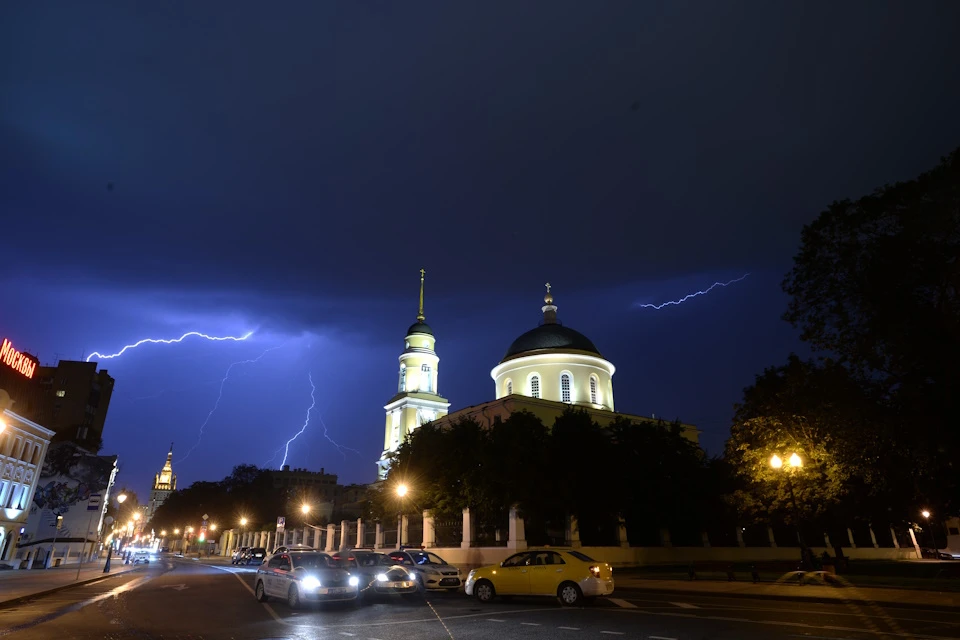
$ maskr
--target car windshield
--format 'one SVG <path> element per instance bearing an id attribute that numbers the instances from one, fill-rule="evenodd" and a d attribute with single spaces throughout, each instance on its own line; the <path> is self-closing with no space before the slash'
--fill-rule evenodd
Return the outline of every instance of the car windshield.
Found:
<path id="1" fill-rule="evenodd" d="M 320 569 L 333 568 L 337 566 L 334 560 L 325 554 L 290 554 L 294 569 Z"/>
<path id="2" fill-rule="evenodd" d="M 447 563 L 437 555 L 433 553 L 421 551 L 413 551 L 408 553 L 416 565 L 446 565 Z"/>

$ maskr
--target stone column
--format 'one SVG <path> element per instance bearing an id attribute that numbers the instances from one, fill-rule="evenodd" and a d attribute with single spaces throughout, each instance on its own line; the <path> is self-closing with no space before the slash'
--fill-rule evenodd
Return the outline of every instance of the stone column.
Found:
<path id="1" fill-rule="evenodd" d="M 711 544 L 709 538 L 708 532 L 704 531 L 701 532 L 702 543 L 705 548 L 710 548 Z"/>
<path id="2" fill-rule="evenodd" d="M 825 547 L 828 549 L 832 549 L 833 547 L 828 533 L 824 532 L 824 539 Z"/>
<path id="3" fill-rule="evenodd" d="M 400 545 L 409 546 L 409 516 L 405 514 L 401 516 L 399 526 L 400 524 L 400 530 L 397 534 L 402 533 L 402 540 L 400 541 Z"/>
<path id="4" fill-rule="evenodd" d="M 422 515 L 423 521 L 422 545 L 426 548 L 432 548 L 436 547 L 436 538 L 435 521 L 433 513 L 431 510 L 424 510 Z"/>
<path id="5" fill-rule="evenodd" d="M 915 550 L 916 555 L 918 559 L 922 558 L 922 553 L 916 539 L 915 533 L 912 527 L 909 527 L 908 529 L 911 540 Z"/>
<path id="6" fill-rule="evenodd" d="M 661 545 L 666 548 L 672 547 L 672 542 L 670 532 L 668 528 L 661 528 L 660 533 Z"/>
<path id="7" fill-rule="evenodd" d="M 741 549 L 746 547 L 745 541 L 743 537 L 744 528 L 740 527 L 736 527 L 736 536 L 738 545 Z"/>
<path id="8" fill-rule="evenodd" d="M 566 546 L 576 548 L 581 547 L 580 535 L 577 517 L 569 514 L 566 518 L 565 529 L 565 540 Z"/>
<path id="9" fill-rule="evenodd" d="M 508 535 L 507 548 L 513 550 L 523 550 L 527 548 L 525 536 L 525 531 L 524 520 L 519 514 L 517 505 L 512 505 L 509 511 L 509 531 Z"/>
<path id="10" fill-rule="evenodd" d="M 898 538 L 895 530 L 891 525 L 890 528 L 890 532 L 891 538 L 896 549 L 900 549 L 900 546 Z"/>
<path id="11" fill-rule="evenodd" d="M 334 551 L 335 540 L 336 536 L 336 525 L 332 523 L 327 525 L 327 536 L 325 548 L 325 551 L 330 552 Z"/>
<path id="12" fill-rule="evenodd" d="M 775 538 L 774 532 L 771 526 L 768 526 L 767 528 L 769 543 L 772 548 L 776 548 L 777 546 Z"/>
<path id="13" fill-rule="evenodd" d="M 308 538 L 310 531 L 309 527 L 304 526 L 302 532 L 302 544 L 309 547 L 309 538 Z"/>
<path id="14" fill-rule="evenodd" d="M 848 527 L 847 530 L 848 538 L 850 545 L 851 548 L 856 548 L 856 543 L 855 545 L 854 537 L 852 531 L 852 529 Z"/>
<path id="15" fill-rule="evenodd" d="M 871 540 L 872 546 L 875 548 L 879 548 L 876 536 L 874 531 L 871 525 L 868 525 L 868 529 Z"/>
<path id="16" fill-rule="evenodd" d="M 312 548 L 320 550 L 322 547 L 322 530 L 319 528 L 314 528 L 313 532 Z"/>
<path id="17" fill-rule="evenodd" d="M 349 526 L 350 522 L 347 520 L 341 520 L 341 532 L 339 544 L 338 549 L 341 550 L 348 548 L 349 544 Z"/>
<path id="18" fill-rule="evenodd" d="M 627 548 L 630 546 L 628 536 L 627 528 L 626 524 L 625 519 L 621 517 L 618 522 L 618 536 L 619 546 L 622 548 Z"/>
<path id="19" fill-rule="evenodd" d="M 358 518 L 356 522 L 356 548 L 363 548 L 364 546 L 365 527 L 362 518 Z"/>
<path id="20" fill-rule="evenodd" d="M 473 544 L 476 538 L 476 522 L 469 508 L 464 508 L 462 511 L 463 522 L 461 548 L 470 548 Z"/>
<path id="21" fill-rule="evenodd" d="M 378 520 L 375 525 L 375 541 L 374 548 L 379 550 L 384 548 L 384 535 L 382 522 Z"/>

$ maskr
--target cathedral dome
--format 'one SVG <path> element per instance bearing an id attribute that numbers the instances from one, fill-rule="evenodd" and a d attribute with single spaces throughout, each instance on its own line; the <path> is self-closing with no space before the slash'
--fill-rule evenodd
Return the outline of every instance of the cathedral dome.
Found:
<path id="1" fill-rule="evenodd" d="M 410 326 L 407 332 L 408 336 L 412 334 L 418 333 L 422 334 L 433 335 L 431 327 L 421 320 Z"/>
<path id="2" fill-rule="evenodd" d="M 597 348 L 589 338 L 577 331 L 559 324 L 543 324 L 519 336 L 509 347 L 501 362 L 526 353 L 547 349 L 562 350 L 570 350 L 578 352 L 585 352 L 598 357 L 602 357 Z"/>

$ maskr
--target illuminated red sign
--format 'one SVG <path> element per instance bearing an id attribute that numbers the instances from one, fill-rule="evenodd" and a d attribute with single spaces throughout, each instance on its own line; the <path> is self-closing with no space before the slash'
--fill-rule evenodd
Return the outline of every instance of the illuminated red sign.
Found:
<path id="1" fill-rule="evenodd" d="M 4 363 L 28 378 L 32 378 L 35 372 L 37 362 L 28 355 L 16 350 L 8 339 L 4 339 L 0 348 L 0 362 Z"/>

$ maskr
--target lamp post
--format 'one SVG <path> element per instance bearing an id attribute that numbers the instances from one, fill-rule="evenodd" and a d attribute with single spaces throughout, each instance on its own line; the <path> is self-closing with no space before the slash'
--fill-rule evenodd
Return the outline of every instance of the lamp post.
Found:
<path id="1" fill-rule="evenodd" d="M 246 517 L 241 517 L 239 522 L 241 527 L 240 544 L 236 546 L 240 547 L 243 546 L 244 540 L 243 536 L 245 532 L 244 530 L 248 520 Z"/>
<path id="2" fill-rule="evenodd" d="M 809 552 L 802 534 L 799 508 L 798 507 L 792 482 L 792 470 L 802 468 L 803 462 L 798 453 L 791 453 L 788 459 L 788 466 L 784 467 L 784 461 L 779 456 L 775 454 L 771 457 L 770 462 L 771 467 L 777 470 L 782 470 L 786 476 L 786 480 L 791 502 L 798 542 L 801 549 L 801 555 L 802 567 L 809 570 Z"/>
<path id="3" fill-rule="evenodd" d="M 931 512 L 925 509 L 920 513 L 926 521 L 926 525 L 928 529 L 930 536 L 931 541 L 931 545 L 934 550 L 934 560 L 940 560 L 939 551 L 937 547 L 935 538 L 930 521 Z"/>
<path id="4" fill-rule="evenodd" d="M 403 543 L 403 535 L 402 537 L 403 529 L 403 498 L 408 494 L 408 487 L 404 484 L 401 483 L 396 490 L 398 497 L 398 548 L 402 550 L 403 548 L 402 541 Z"/>

